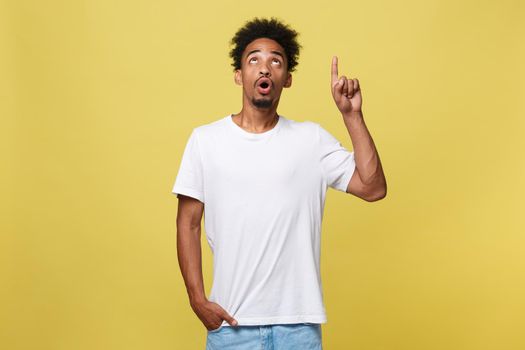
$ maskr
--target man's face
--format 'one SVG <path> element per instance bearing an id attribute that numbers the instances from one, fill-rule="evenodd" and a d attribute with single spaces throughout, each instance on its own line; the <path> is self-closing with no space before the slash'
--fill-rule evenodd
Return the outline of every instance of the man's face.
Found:
<path id="1" fill-rule="evenodd" d="M 266 38 L 259 38 L 248 44 L 243 53 L 241 59 L 241 69 L 235 71 L 235 79 L 236 83 L 243 86 L 243 91 L 244 99 L 257 108 L 269 108 L 278 103 L 283 87 L 291 87 L 292 76 L 288 71 L 288 64 L 284 50 L 276 41 Z"/>

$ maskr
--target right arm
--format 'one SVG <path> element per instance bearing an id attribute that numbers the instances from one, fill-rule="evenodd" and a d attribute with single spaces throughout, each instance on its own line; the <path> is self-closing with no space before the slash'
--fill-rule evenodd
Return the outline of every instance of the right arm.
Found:
<path id="1" fill-rule="evenodd" d="M 191 197 L 178 194 L 179 200 L 177 218 L 177 250 L 179 263 L 186 287 L 191 307 L 204 324 L 208 330 L 218 329 L 224 319 L 234 327 L 237 322 L 219 305 L 213 302 L 208 301 L 205 294 L 202 270 L 201 245 L 201 222 L 204 210 L 204 204 L 198 200 Z"/>
<path id="2" fill-rule="evenodd" d="M 204 204 L 196 199 L 182 195 L 178 195 L 179 199 L 178 205 L 177 222 L 177 249 L 179 265 L 183 276 L 190 302 L 190 304 L 202 303 L 206 299 L 203 280 L 202 270 L 201 247 L 201 224 L 204 208 Z"/>

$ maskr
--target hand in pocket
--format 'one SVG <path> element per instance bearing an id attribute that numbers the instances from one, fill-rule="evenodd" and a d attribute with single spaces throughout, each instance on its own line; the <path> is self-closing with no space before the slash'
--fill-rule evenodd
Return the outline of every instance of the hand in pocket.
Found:
<path id="1" fill-rule="evenodd" d="M 194 304 L 192 308 L 204 325 L 209 331 L 218 329 L 221 325 L 224 320 L 232 326 L 237 326 L 237 321 L 233 317 L 229 315 L 227 311 L 222 308 L 219 304 L 206 300 L 206 301 Z"/>

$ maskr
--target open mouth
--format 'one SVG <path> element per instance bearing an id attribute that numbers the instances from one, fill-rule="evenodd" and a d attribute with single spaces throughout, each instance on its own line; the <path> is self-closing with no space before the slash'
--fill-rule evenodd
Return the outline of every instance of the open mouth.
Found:
<path id="1" fill-rule="evenodd" d="M 271 89 L 271 81 L 268 79 L 264 78 L 260 80 L 257 86 L 257 88 L 258 92 L 264 95 L 269 93 Z"/>

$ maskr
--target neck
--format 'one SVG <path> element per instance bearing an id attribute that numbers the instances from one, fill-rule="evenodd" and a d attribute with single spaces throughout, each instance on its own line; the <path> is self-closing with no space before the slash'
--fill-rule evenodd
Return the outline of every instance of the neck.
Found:
<path id="1" fill-rule="evenodd" d="M 239 113 L 231 115 L 233 119 L 239 126 L 247 131 L 254 133 L 261 133 L 269 130 L 273 128 L 277 123 L 278 119 L 277 108 L 277 104 L 273 105 L 269 108 L 257 108 L 248 104 L 243 104 L 243 107 Z"/>

